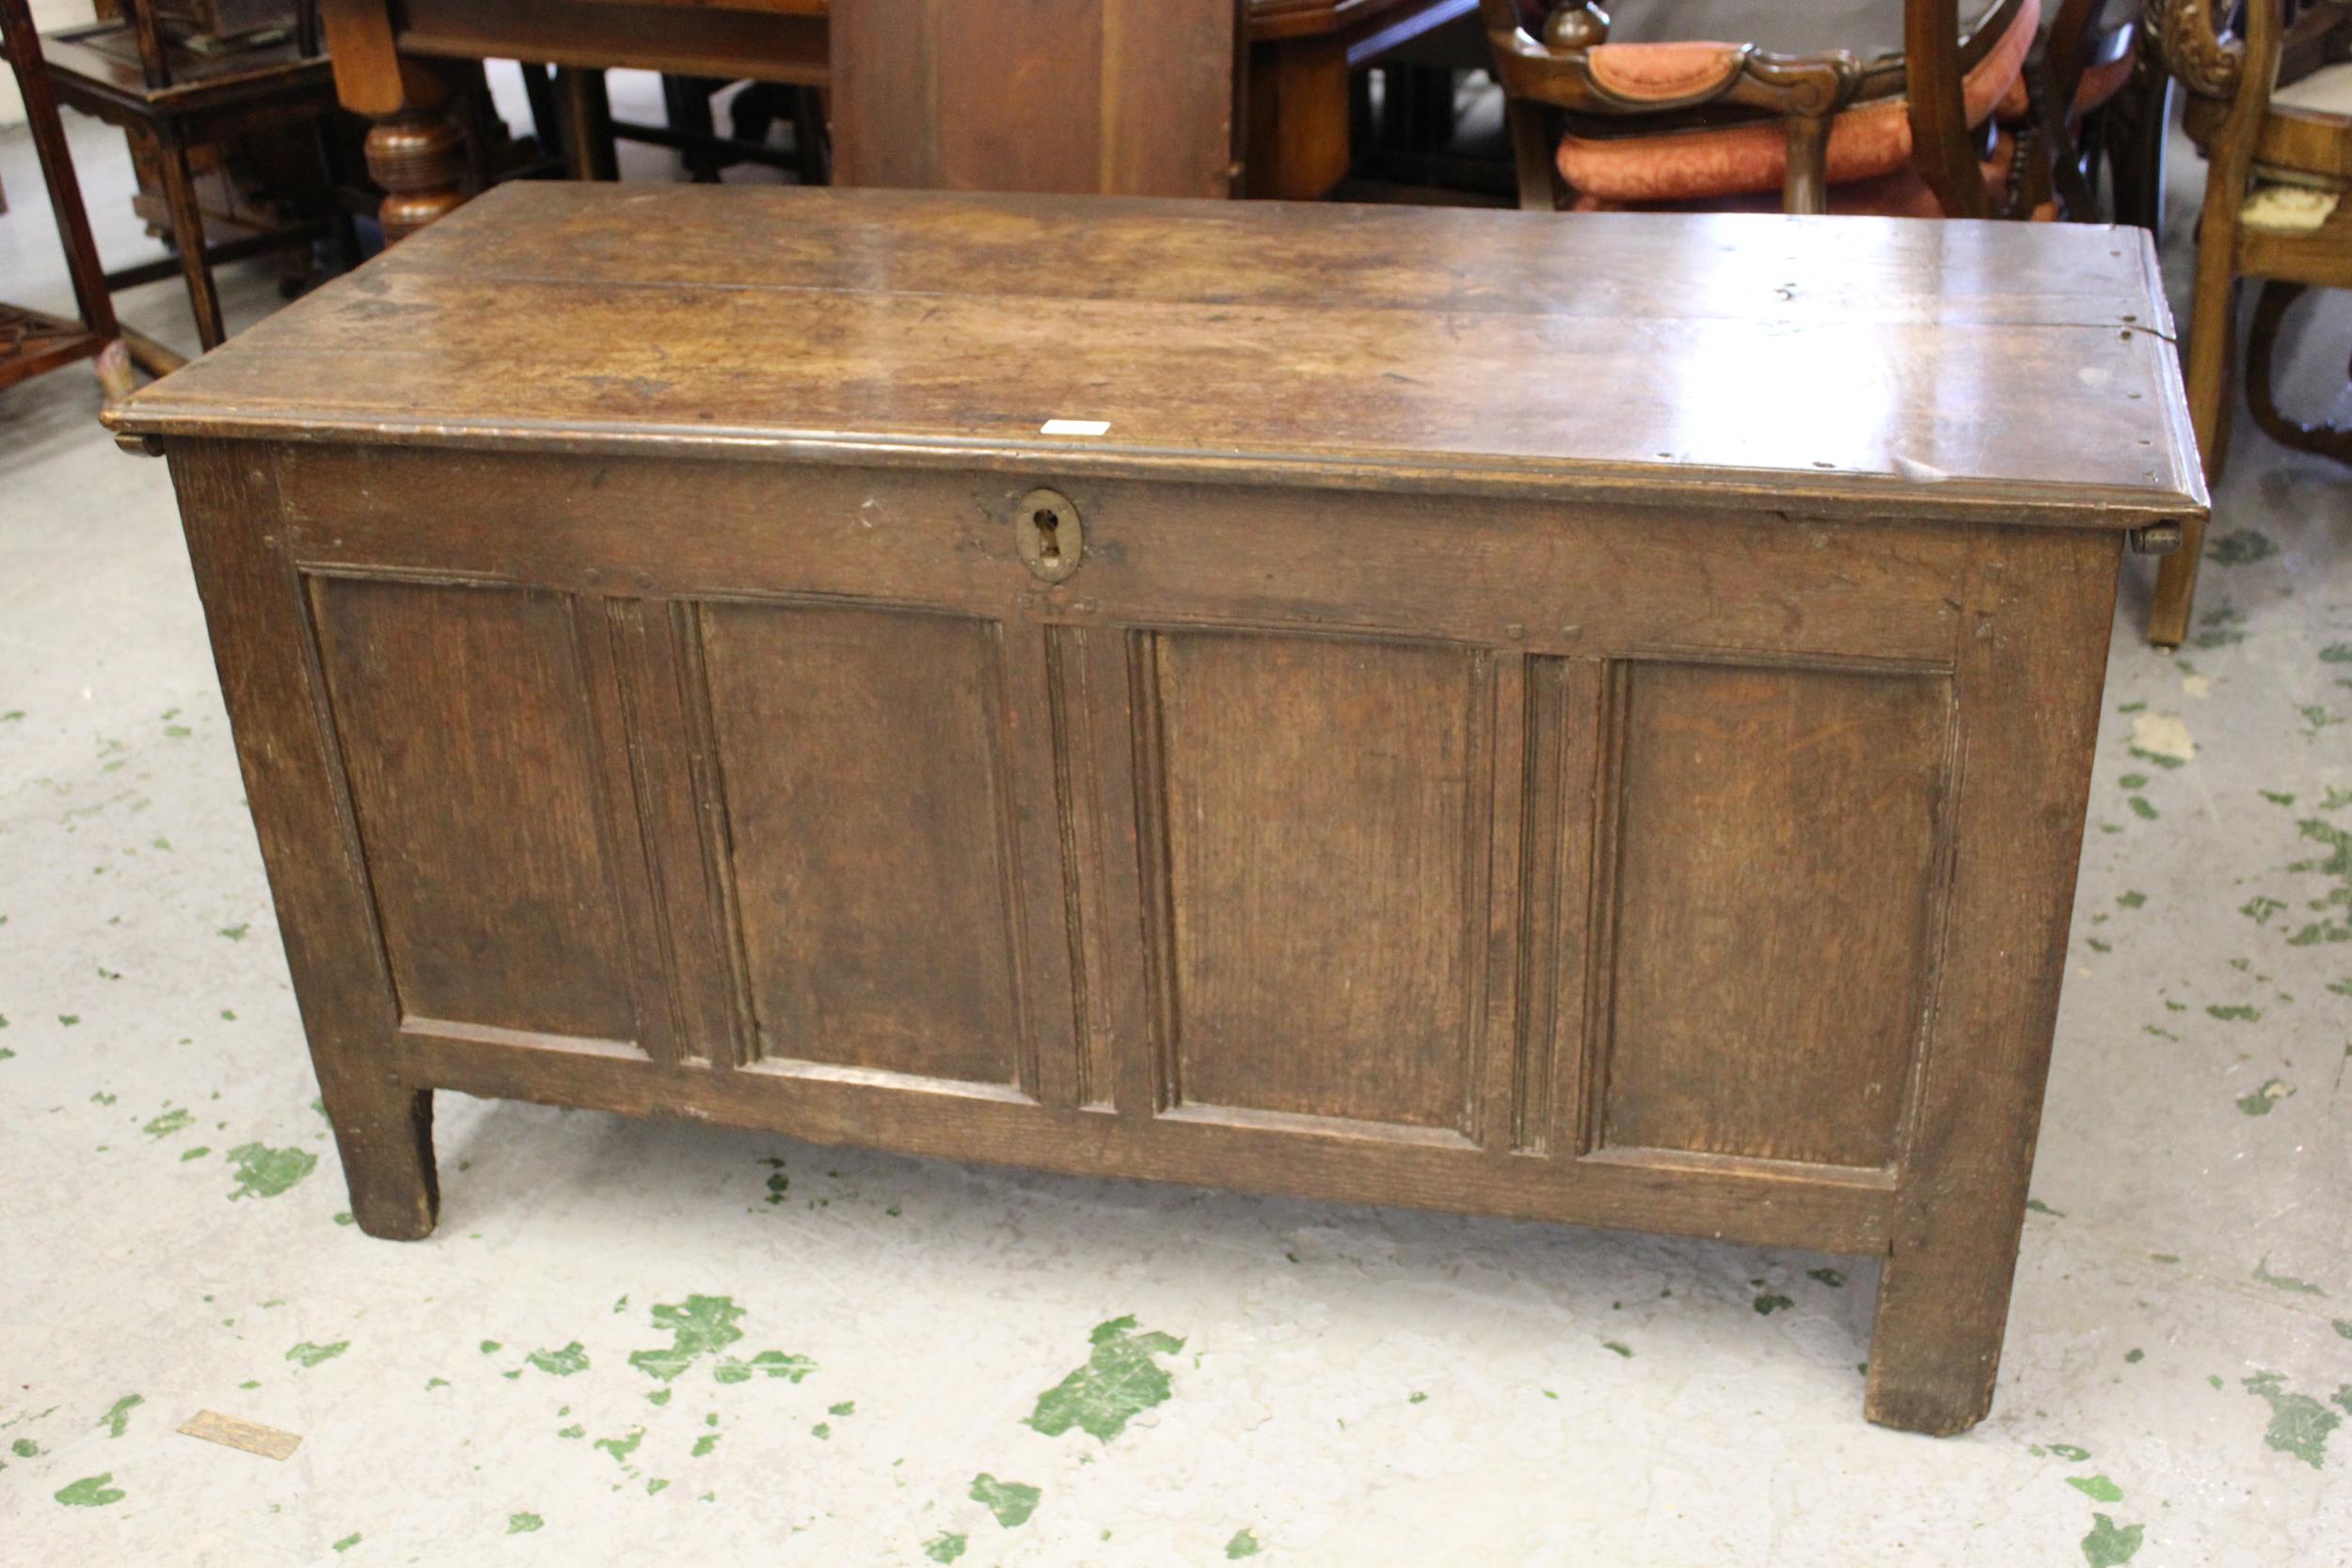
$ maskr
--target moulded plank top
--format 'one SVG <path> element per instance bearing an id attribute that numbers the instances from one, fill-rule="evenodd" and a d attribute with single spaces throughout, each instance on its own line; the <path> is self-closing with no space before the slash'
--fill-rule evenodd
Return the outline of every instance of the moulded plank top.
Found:
<path id="1" fill-rule="evenodd" d="M 2206 504 L 2152 245 L 2133 228 L 1760 215 L 1548 214 L 1462 210 L 766 188 L 514 183 L 493 191 L 110 411 L 124 433 L 601 451 L 631 451 L 1404 489 L 1688 501 L 1712 497 L 1824 514 L 1959 516 L 2117 527 L 2203 514 Z M 1041 434 L 1052 420 L 1101 422 L 1101 435 Z"/>

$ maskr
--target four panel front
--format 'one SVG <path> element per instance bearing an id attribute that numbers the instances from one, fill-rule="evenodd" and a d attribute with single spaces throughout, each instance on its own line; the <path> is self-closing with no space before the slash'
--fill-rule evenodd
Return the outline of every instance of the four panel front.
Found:
<path id="1" fill-rule="evenodd" d="M 1772 1162 L 1883 1174 L 1897 1158 L 1936 952 L 1950 683 L 1936 668 L 1630 658 L 1258 628 L 1035 626 L 931 610 L 760 600 L 689 602 L 651 619 L 535 590 L 319 577 L 311 594 L 319 647 L 387 954 L 405 1016 L 435 1028 L 517 1031 L 557 1049 L 611 1049 L 700 987 L 732 998 L 735 1040 L 695 1037 L 660 1057 L 898 1090 L 1112 1108 L 1130 1118 L 1217 1123 L 1272 1136 L 1398 1141 L 1475 1156 Z M 724 952 L 676 941 L 709 908 Z M 1110 659 L 1108 679 L 1067 679 L 1083 647 Z M 1088 1095 L 1109 1063 L 1116 1101 Z M 614 631 L 664 626 L 671 643 Z"/>

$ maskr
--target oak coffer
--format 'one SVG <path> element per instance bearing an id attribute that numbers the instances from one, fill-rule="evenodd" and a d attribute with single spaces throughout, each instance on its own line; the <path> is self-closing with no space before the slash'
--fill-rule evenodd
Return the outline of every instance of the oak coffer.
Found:
<path id="1" fill-rule="evenodd" d="M 1867 1414 L 1933 1433 L 1970 1426 L 1991 1400 L 2056 1012 L 2119 561 L 2205 511 L 2152 248 L 2131 229 L 1753 216 L 1589 215 L 810 191 L 516 184 L 496 191 L 138 395 L 109 416 L 126 442 L 167 452 L 310 1047 L 362 1227 L 414 1238 L 434 1225 L 433 1090 L 684 1117 L 927 1154 L 1882 1255 Z"/>

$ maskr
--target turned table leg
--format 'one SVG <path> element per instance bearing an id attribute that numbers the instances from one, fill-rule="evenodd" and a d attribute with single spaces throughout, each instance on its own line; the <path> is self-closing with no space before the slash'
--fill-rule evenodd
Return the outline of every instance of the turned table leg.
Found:
<path id="1" fill-rule="evenodd" d="M 455 120 L 441 111 L 405 111 L 376 121 L 365 138 L 365 157 L 370 175 L 386 193 L 377 214 L 388 244 L 394 243 L 455 208 L 467 198 L 462 185 L 466 166 L 464 132 Z"/>
<path id="2" fill-rule="evenodd" d="M 388 243 L 392 243 L 451 211 L 466 199 L 467 138 L 456 115 L 455 73 L 444 63 L 402 56 L 396 49 L 389 0 L 322 0 L 321 18 L 334 68 L 337 95 L 342 106 L 373 121 L 364 147 L 369 174 L 386 193 L 378 214 Z"/>

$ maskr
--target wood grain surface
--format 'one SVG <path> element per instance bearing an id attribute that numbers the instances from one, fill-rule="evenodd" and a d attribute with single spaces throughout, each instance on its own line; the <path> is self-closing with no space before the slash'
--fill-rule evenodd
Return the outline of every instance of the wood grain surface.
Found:
<path id="1" fill-rule="evenodd" d="M 249 330 L 110 416 L 119 430 L 582 450 L 660 449 L 894 464 L 1045 463 L 1059 472 L 1243 477 L 1261 483 L 1650 498 L 1672 491 L 1848 515 L 1967 515 L 2111 527 L 2202 514 L 2205 504 L 2152 249 L 2137 230 L 1754 215 L 1560 214 L 873 192 L 587 186 L 516 182 Z M 1041 436 L 1056 418 L 1106 421 L 1102 437 Z"/>

